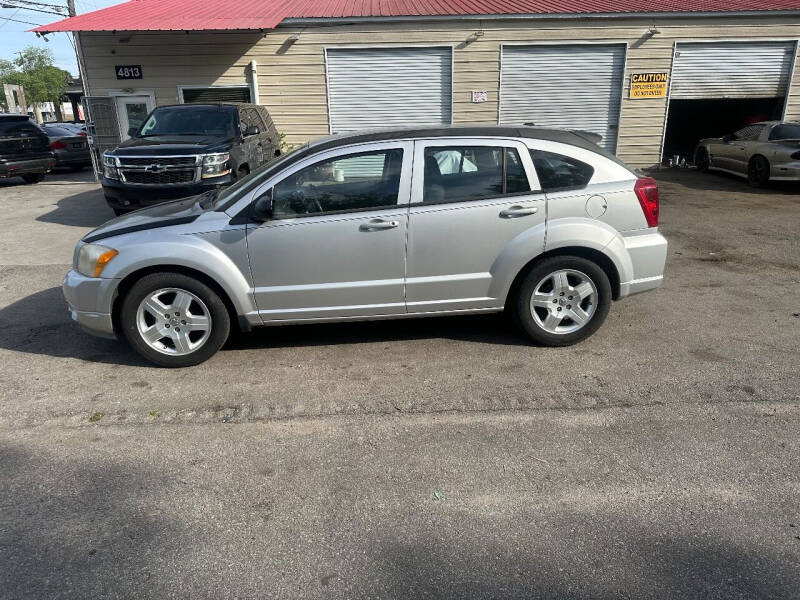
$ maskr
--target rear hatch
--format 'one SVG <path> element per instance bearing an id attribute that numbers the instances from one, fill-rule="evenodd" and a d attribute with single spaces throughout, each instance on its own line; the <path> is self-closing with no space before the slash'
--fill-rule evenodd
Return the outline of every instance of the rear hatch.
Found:
<path id="1" fill-rule="evenodd" d="M 34 158 L 49 154 L 49 141 L 46 135 L 33 123 L 27 117 L 21 116 L 19 117 L 8 117 L 0 118 L 0 157 L 9 160 L 23 160 L 29 158 Z"/>

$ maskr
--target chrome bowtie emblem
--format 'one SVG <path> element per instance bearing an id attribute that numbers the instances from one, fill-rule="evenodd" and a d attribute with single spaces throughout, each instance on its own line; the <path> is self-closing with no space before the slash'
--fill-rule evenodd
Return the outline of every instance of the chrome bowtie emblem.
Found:
<path id="1" fill-rule="evenodd" d="M 145 171 L 148 172 L 154 173 L 158 173 L 166 171 L 166 167 L 162 165 L 155 163 L 157 164 L 152 164 L 145 167 Z"/>

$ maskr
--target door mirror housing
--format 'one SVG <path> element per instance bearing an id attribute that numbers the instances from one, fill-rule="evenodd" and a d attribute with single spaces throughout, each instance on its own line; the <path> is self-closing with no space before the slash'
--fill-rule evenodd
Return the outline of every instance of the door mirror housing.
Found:
<path id="1" fill-rule="evenodd" d="M 246 128 L 244 132 L 244 136 L 247 137 L 260 134 L 260 130 L 258 126 L 252 125 L 251 125 L 247 127 Z"/>
<path id="2" fill-rule="evenodd" d="M 270 189 L 269 191 L 258 198 L 253 204 L 250 213 L 251 219 L 257 222 L 265 222 L 273 217 L 273 189 Z"/>
<path id="3" fill-rule="evenodd" d="M 136 133 L 138 131 L 138 127 L 133 126 L 128 128 L 128 135 L 131 137 L 133 137 Z"/>
<path id="4" fill-rule="evenodd" d="M 735 140 L 736 140 L 736 138 L 735 134 L 726 134 L 728 135 L 723 136 L 722 141 L 725 143 L 729 143 Z"/>

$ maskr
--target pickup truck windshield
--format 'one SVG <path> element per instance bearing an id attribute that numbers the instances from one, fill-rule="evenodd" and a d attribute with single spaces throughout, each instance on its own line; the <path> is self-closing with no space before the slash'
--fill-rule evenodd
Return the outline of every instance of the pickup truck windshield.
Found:
<path id="1" fill-rule="evenodd" d="M 179 136 L 208 136 L 228 138 L 235 136 L 235 110 L 222 107 L 165 107 L 154 110 L 134 137 Z"/>

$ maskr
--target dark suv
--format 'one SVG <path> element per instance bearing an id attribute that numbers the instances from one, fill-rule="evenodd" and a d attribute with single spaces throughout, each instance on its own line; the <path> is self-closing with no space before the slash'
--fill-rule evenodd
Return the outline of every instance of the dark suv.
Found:
<path id="1" fill-rule="evenodd" d="M 26 115 L 0 114 L 0 178 L 20 176 L 28 183 L 37 183 L 43 180 L 46 174 L 53 168 L 55 161 L 53 154 L 50 150 L 50 142 L 46 134 Z"/>
<path id="2" fill-rule="evenodd" d="M 129 131 L 130 138 L 111 151 L 104 153 L 102 184 L 107 202 L 117 214 L 169 200 L 198 194 L 227 185 L 280 154 L 279 135 L 265 107 L 251 104 L 188 104 L 157 107 L 151 112 L 138 129 Z"/>

